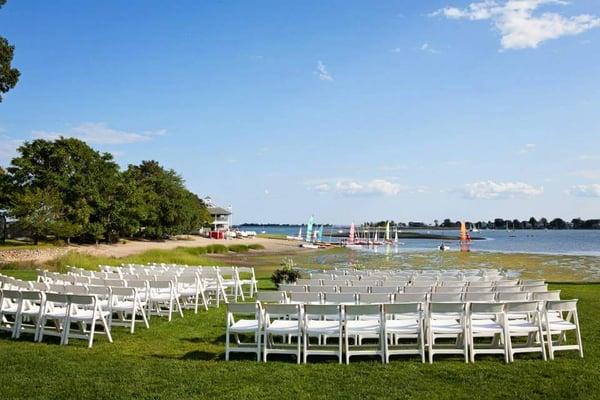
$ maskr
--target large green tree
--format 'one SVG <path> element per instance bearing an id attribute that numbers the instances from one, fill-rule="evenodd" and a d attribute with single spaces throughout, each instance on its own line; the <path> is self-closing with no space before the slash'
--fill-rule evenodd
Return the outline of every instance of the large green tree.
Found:
<path id="1" fill-rule="evenodd" d="M 134 190 L 138 200 L 135 210 L 140 217 L 139 235 L 152 238 L 164 238 L 172 235 L 189 232 L 200 227 L 208 221 L 209 217 L 207 210 L 203 202 L 195 195 L 186 189 L 182 178 L 174 170 L 166 170 L 155 161 L 144 161 L 139 165 L 130 165 L 125 173 L 126 185 Z"/>
<path id="2" fill-rule="evenodd" d="M 21 199 L 18 195 L 32 190 L 55 191 L 60 199 L 60 214 L 62 222 L 54 226 L 54 235 L 69 240 L 72 236 L 82 240 L 93 241 L 106 234 L 106 226 L 111 223 L 110 213 L 113 207 L 120 178 L 118 165 L 112 160 L 112 156 L 107 153 L 102 154 L 96 151 L 80 140 L 72 138 L 61 138 L 54 141 L 40 139 L 25 143 L 19 148 L 20 156 L 13 159 L 8 171 L 8 185 L 11 193 L 9 201 L 11 207 L 18 207 Z"/>
<path id="3" fill-rule="evenodd" d="M 4 37 L 0 36 L 0 102 L 2 102 L 2 94 L 7 92 L 11 89 L 15 87 L 19 79 L 20 73 L 17 69 L 11 66 L 14 55 L 14 46 L 10 45 L 8 41 Z M 6 2 L 6 0 L 0 0 L 0 9 Z"/>

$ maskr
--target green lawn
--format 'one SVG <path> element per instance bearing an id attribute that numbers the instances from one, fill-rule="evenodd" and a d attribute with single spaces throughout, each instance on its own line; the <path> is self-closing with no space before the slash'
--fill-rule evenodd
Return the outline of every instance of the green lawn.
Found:
<path id="1" fill-rule="evenodd" d="M 56 399 L 71 398 L 117 399 L 148 398 L 152 399 L 213 398 L 245 399 L 250 398 L 426 398 L 431 399 L 488 398 L 548 399 L 565 398 L 600 398 L 600 285 L 586 284 L 556 284 L 551 287 L 563 289 L 563 298 L 578 298 L 584 344 L 585 358 L 579 359 L 576 352 L 559 353 L 554 361 L 545 362 L 536 356 L 519 356 L 514 364 L 506 365 L 497 357 L 482 358 L 474 364 L 465 364 L 457 357 L 441 358 L 432 365 L 422 364 L 415 358 L 396 359 L 386 366 L 372 358 L 357 359 L 349 365 L 338 365 L 334 359 L 316 360 L 307 365 L 296 365 L 292 357 L 280 356 L 265 364 L 254 361 L 250 355 L 232 356 L 234 361 L 224 362 L 224 342 L 225 308 L 202 311 L 197 315 L 187 311 L 184 318 L 177 317 L 170 323 L 163 319 L 152 317 L 150 330 L 139 328 L 133 336 L 124 328 L 113 328 L 114 343 L 110 344 L 100 335 L 91 350 L 87 349 L 83 340 L 73 340 L 67 347 L 60 347 L 54 339 L 34 344 L 28 335 L 15 342 L 0 332 L 0 398 Z M 266 278 L 261 278 L 260 287 L 273 288 Z M 32 271 L 19 271 L 22 278 L 34 277 Z"/>

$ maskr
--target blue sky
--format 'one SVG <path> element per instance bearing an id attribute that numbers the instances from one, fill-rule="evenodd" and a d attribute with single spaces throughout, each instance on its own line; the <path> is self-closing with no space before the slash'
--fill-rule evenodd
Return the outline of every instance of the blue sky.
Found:
<path id="1" fill-rule="evenodd" d="M 75 136 L 83 139 L 99 150 L 112 152 L 121 166 L 152 158 L 181 173 L 191 190 L 233 207 L 235 222 L 303 222 L 313 213 L 319 221 L 344 223 L 383 219 L 409 220 L 553 217 L 600 218 L 600 5 L 591 0 L 408 1 L 371 2 L 367 1 L 217 1 L 213 2 L 105 1 L 101 2 L 10 0 L 0 11 L 0 33 L 16 46 L 14 65 L 22 71 L 21 81 L 0 105 L 0 165 L 6 166 L 19 143 L 37 137 Z"/>

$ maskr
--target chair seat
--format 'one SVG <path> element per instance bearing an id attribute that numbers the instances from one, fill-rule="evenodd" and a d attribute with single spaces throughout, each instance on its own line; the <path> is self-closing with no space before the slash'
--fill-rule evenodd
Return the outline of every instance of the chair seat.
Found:
<path id="1" fill-rule="evenodd" d="M 281 333 L 285 334 L 297 332 L 298 330 L 298 320 L 273 320 L 270 324 L 266 329 L 267 332 L 272 333 Z"/>
<path id="2" fill-rule="evenodd" d="M 420 326 L 416 320 L 408 319 L 397 319 L 393 320 L 387 320 L 386 322 L 385 329 L 387 333 L 416 333 L 420 331 Z"/>
<path id="3" fill-rule="evenodd" d="M 430 324 L 430 328 L 433 332 L 438 333 L 445 333 L 456 334 L 463 333 L 463 326 L 459 323 L 453 320 L 433 320 Z"/>
<path id="4" fill-rule="evenodd" d="M 380 331 L 381 325 L 379 320 L 350 320 L 346 322 L 346 332 L 355 334 L 366 333 L 376 333 Z"/>
<path id="5" fill-rule="evenodd" d="M 172 296 L 169 294 L 171 293 L 162 293 L 158 294 L 152 294 L 149 298 L 149 300 L 154 301 L 168 301 L 172 299 Z"/>
<path id="6" fill-rule="evenodd" d="M 462 316 L 464 314 L 456 312 L 458 313 L 432 313 L 432 315 L 431 315 L 434 319 L 438 321 L 445 320 L 459 320 Z"/>
<path id="7" fill-rule="evenodd" d="M 73 321 L 91 321 L 93 316 L 93 310 L 78 310 L 76 314 L 71 314 L 70 316 L 70 320 Z M 102 314 L 105 318 L 109 315 L 109 311 L 102 311 L 101 315 Z M 96 317 L 99 318 L 100 314 L 96 313 Z"/>
<path id="8" fill-rule="evenodd" d="M 40 306 L 35 305 L 37 306 L 32 306 L 28 309 L 26 310 L 22 310 L 22 312 L 21 312 L 23 315 L 32 316 L 38 315 L 40 312 Z"/>
<path id="9" fill-rule="evenodd" d="M 475 333 L 499 333 L 503 332 L 503 326 L 491 319 L 486 320 L 473 320 L 471 324 L 471 330 Z"/>
<path id="10" fill-rule="evenodd" d="M 517 332 L 534 332 L 538 331 L 538 327 L 537 325 L 532 323 L 525 320 L 510 320 L 509 319 L 508 324 L 509 333 Z"/>
<path id="11" fill-rule="evenodd" d="M 234 324 L 229 327 L 230 332 L 235 333 L 254 332 L 258 330 L 258 320 L 253 320 L 241 319 L 237 321 Z"/>
<path id="12" fill-rule="evenodd" d="M 335 335 L 339 333 L 339 322 L 335 321 L 319 320 L 308 320 L 304 330 L 310 335 L 312 334 Z"/>
<path id="13" fill-rule="evenodd" d="M 113 312 L 118 311 L 129 311 L 133 309 L 134 307 L 134 301 L 130 300 L 122 300 L 124 301 L 119 301 L 115 303 L 110 307 Z M 141 306 L 144 304 L 140 302 L 139 305 Z"/>
<path id="14" fill-rule="evenodd" d="M 557 331 L 574 330 L 576 329 L 576 325 L 570 322 L 563 320 L 557 320 L 553 321 L 551 320 L 549 324 L 549 329 L 552 331 Z M 548 324 L 544 324 L 544 328 L 548 329 Z"/>
<path id="15" fill-rule="evenodd" d="M 65 308 L 58 308 L 56 307 L 51 311 L 46 312 L 42 315 L 48 319 L 66 318 L 67 309 Z"/>
<path id="16" fill-rule="evenodd" d="M 182 289 L 178 292 L 180 296 L 196 296 L 196 294 L 200 292 L 195 289 L 196 288 L 192 288 L 188 289 Z"/>
<path id="17" fill-rule="evenodd" d="M 2 309 L 2 313 L 5 314 L 16 314 L 18 309 L 18 306 L 14 305 L 16 306 L 10 306 Z"/>

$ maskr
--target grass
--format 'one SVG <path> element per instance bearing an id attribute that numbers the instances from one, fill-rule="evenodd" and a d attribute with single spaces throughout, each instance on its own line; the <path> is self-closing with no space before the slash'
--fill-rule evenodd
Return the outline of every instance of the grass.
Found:
<path id="1" fill-rule="evenodd" d="M 474 364 L 464 364 L 459 357 L 440 358 L 432 365 L 422 364 L 414 357 L 396 359 L 386 366 L 371 357 L 358 358 L 349 365 L 339 365 L 331 358 L 318 359 L 306 365 L 296 365 L 293 357 L 279 356 L 265 364 L 254 361 L 250 355 L 234 356 L 234 361 L 224 362 L 224 337 L 225 311 L 224 307 L 194 314 L 188 311 L 183 319 L 176 316 L 170 324 L 164 319 L 152 317 L 150 330 L 139 328 L 133 336 L 124 328 L 113 328 L 114 343 L 110 344 L 100 335 L 91 350 L 87 349 L 83 340 L 74 340 L 66 347 L 58 346 L 57 340 L 49 339 L 43 343 L 32 343 L 30 335 L 13 342 L 5 333 L 0 333 L 0 386 L 3 399 L 24 398 L 57 399 L 61 398 L 138 399 L 224 398 L 233 399 L 274 398 L 341 398 L 407 398 L 452 399 L 472 398 L 551 399 L 567 398 L 572 399 L 599 398 L 600 388 L 600 286 L 591 284 L 563 284 L 550 287 L 563 289 L 564 298 L 578 298 L 585 354 L 585 359 L 579 359 L 576 352 L 559 353 L 553 362 L 544 362 L 537 356 L 520 355 L 514 364 L 506 365 L 497 357 L 483 357 Z M 266 277 L 261 277 L 259 285 L 264 289 L 273 287 Z"/>
<path id="2" fill-rule="evenodd" d="M 59 243 L 51 242 L 40 242 L 36 245 L 31 241 L 20 240 L 12 239 L 7 239 L 4 243 L 0 243 L 0 251 L 11 250 L 29 250 L 46 248 L 50 248 L 65 245 L 61 242 Z"/>

